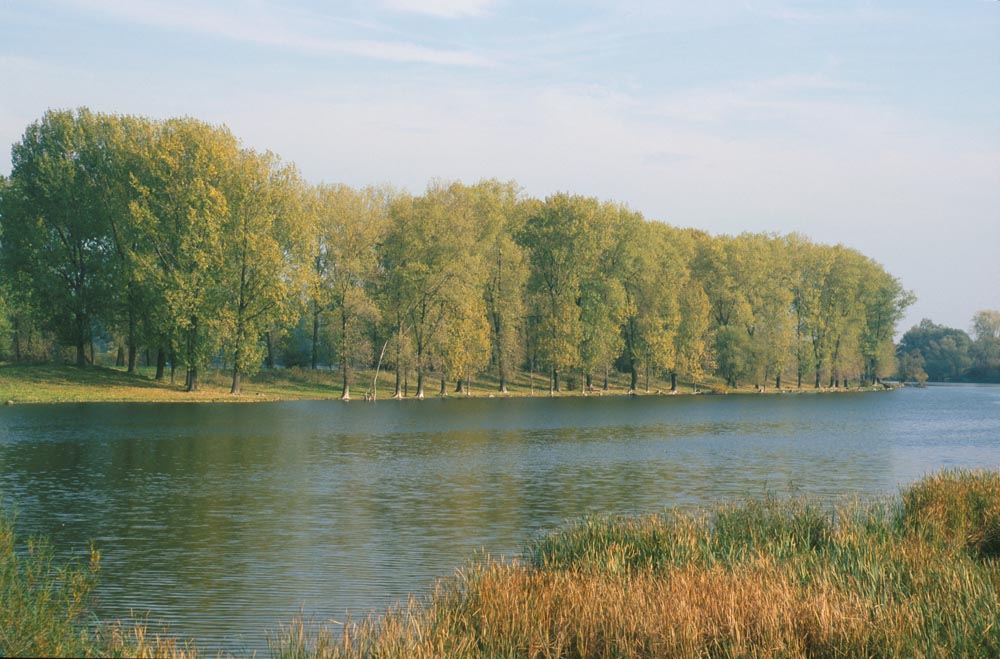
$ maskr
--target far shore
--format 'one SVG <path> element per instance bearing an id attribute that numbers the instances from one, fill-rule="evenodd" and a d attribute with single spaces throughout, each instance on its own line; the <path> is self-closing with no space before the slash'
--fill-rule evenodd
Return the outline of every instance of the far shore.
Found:
<path id="1" fill-rule="evenodd" d="M 230 373 L 217 369 L 208 370 L 201 377 L 199 391 L 185 392 L 182 387 L 183 375 L 178 373 L 175 383 L 154 380 L 153 368 L 141 367 L 129 375 L 124 368 L 102 366 L 82 367 L 54 364 L 0 364 L 0 403 L 7 404 L 109 402 L 202 403 L 266 402 L 300 400 L 341 400 L 343 391 L 340 371 L 325 369 L 282 368 L 265 370 L 244 381 L 242 394 L 229 394 Z M 854 392 L 884 390 L 886 386 L 861 386 L 816 388 L 804 382 L 802 388 L 785 385 L 780 389 L 747 387 L 729 388 L 716 378 L 699 384 L 678 380 L 676 391 L 671 391 L 669 379 L 650 378 L 648 388 L 644 376 L 635 392 L 628 389 L 628 374 L 615 372 L 609 375 L 606 390 L 603 376 L 593 379 L 591 390 L 581 391 L 579 375 L 570 376 L 561 390 L 550 395 L 548 377 L 537 374 L 519 373 L 508 386 L 507 393 L 500 393 L 497 377 L 484 374 L 473 380 L 465 392 L 457 393 L 455 380 L 448 381 L 445 395 L 441 395 L 440 374 L 432 374 L 425 379 L 425 399 L 636 396 L 801 394 Z M 371 398 L 374 372 L 361 370 L 352 374 L 351 401 L 361 403 Z M 393 400 L 395 373 L 383 371 L 379 374 L 375 396 L 376 401 Z M 406 382 L 404 400 L 416 400 L 416 377 L 412 373 Z"/>

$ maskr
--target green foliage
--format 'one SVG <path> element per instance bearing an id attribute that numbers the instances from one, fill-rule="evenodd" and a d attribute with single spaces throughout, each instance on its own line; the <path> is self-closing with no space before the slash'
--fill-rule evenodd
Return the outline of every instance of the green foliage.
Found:
<path id="1" fill-rule="evenodd" d="M 916 380 L 927 379 L 940 382 L 959 381 L 1000 382 L 1000 312 L 984 310 L 977 313 L 973 319 L 974 340 L 963 330 L 935 324 L 930 319 L 924 319 L 905 333 L 896 349 L 896 355 L 899 361 L 899 376 L 906 380 Z"/>
<path id="2" fill-rule="evenodd" d="M 94 654 L 88 628 L 92 591 L 96 584 L 100 554 L 91 549 L 88 566 L 72 563 L 61 565 L 56 563 L 51 545 L 43 540 L 30 539 L 22 545 L 15 535 L 13 521 L 0 511 L 0 656 L 86 656 Z"/>
<path id="3" fill-rule="evenodd" d="M 99 152 L 106 147 L 99 138 L 103 118 L 85 111 L 48 111 L 42 119 L 28 127 L 23 138 L 12 148 L 12 174 L 3 196 L 3 241 L 0 247 L 0 264 L 21 304 L 49 330 L 55 332 L 66 344 L 76 347 L 76 364 L 85 364 L 84 347 L 90 342 L 96 323 L 108 305 L 112 277 L 111 242 L 108 221 L 103 205 L 102 170 L 88 166 L 100 157 Z"/>
<path id="4" fill-rule="evenodd" d="M 426 375 L 465 382 L 488 370 L 504 392 L 521 367 L 548 371 L 553 388 L 579 375 L 583 387 L 618 370 L 628 373 L 633 393 L 640 382 L 678 375 L 696 383 L 717 375 L 730 385 L 781 386 L 782 376 L 811 376 L 816 387 L 879 379 L 896 369 L 892 338 L 903 310 L 914 299 L 883 267 L 852 249 L 817 245 L 800 236 L 749 234 L 715 237 L 650 221 L 623 205 L 578 195 L 555 194 L 542 201 L 523 197 L 517 183 L 485 180 L 473 185 L 435 181 L 419 196 L 339 185 L 306 186 L 293 166 L 245 147 L 225 128 L 187 118 L 162 120 L 79 111 L 50 111 L 15 145 L 11 180 L 0 180 L 0 317 L 0 350 L 18 360 L 61 357 L 68 347 L 82 366 L 96 341 L 128 351 L 128 371 L 134 373 L 140 346 L 184 367 L 188 390 L 198 389 L 198 372 L 218 363 L 232 368 L 232 391 L 264 364 L 337 365 L 348 398 L 352 370 L 375 367 L 379 357 L 396 370 L 398 395 L 412 370 L 421 396 Z M 995 319 L 985 311 L 968 354 L 979 370 L 993 373 L 1000 361 Z M 963 346 L 944 345 L 943 352 L 960 353 Z"/>

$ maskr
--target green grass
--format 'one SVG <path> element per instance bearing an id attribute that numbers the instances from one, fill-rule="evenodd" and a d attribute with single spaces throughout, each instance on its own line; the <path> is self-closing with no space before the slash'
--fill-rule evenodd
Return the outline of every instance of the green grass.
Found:
<path id="1" fill-rule="evenodd" d="M 279 627 L 270 639 L 270 657 L 456 657 L 469 658 L 526 657 L 834 658 L 945 657 L 1000 657 L 1000 560 L 996 545 L 1000 482 L 999 471 L 946 471 L 920 480 L 892 499 L 825 508 L 804 500 L 769 498 L 702 510 L 641 517 L 581 519 L 529 543 L 519 561 L 476 559 L 423 598 L 414 598 L 337 630 L 297 620 Z M 55 565 L 50 547 L 36 540 L 19 545 L 10 520 L 0 516 L 0 655 L 196 657 L 197 647 L 149 630 L 143 620 L 107 625 L 93 621 L 89 599 L 98 575 L 99 556 L 94 551 L 86 564 Z"/>
<path id="2" fill-rule="evenodd" d="M 106 366 L 82 367 L 52 364 L 0 364 L 0 404 L 79 402 L 249 402 L 304 399 L 315 400 L 340 399 L 342 392 L 342 381 L 338 371 L 294 368 L 265 370 L 243 381 L 241 395 L 230 395 L 231 372 L 209 369 L 200 373 L 200 391 L 183 392 L 183 372 L 177 371 L 177 383 L 171 384 L 168 377 L 159 383 L 153 379 L 155 368 L 142 366 L 130 375 L 123 368 Z M 482 374 L 473 379 L 470 390 L 471 398 L 549 396 L 547 377 L 520 372 L 508 384 L 508 393 L 500 395 L 498 380 L 494 374 Z M 589 396 L 624 395 L 628 393 L 628 374 L 615 372 L 610 375 L 608 391 L 603 391 L 603 377 L 594 380 Z M 364 370 L 352 373 L 351 392 L 355 400 L 363 399 L 374 378 L 374 371 Z M 394 388 L 394 372 L 384 370 L 379 373 L 377 395 L 379 400 L 391 399 Z M 756 393 L 752 387 L 729 391 L 714 378 L 698 386 L 701 393 Z M 557 396 L 581 396 L 579 374 L 571 374 L 565 381 L 567 385 Z M 431 373 L 425 381 L 425 397 L 432 398 L 440 397 L 440 375 Z M 649 382 L 649 395 L 669 394 L 669 380 L 654 379 Z M 416 396 L 416 377 L 411 373 L 406 391 L 407 398 Z M 679 382 L 677 394 L 694 393 L 694 386 L 688 382 Z M 454 399 L 466 396 L 454 392 L 455 382 L 450 380 L 447 389 L 447 396 Z M 645 381 L 641 378 L 638 395 L 646 395 Z M 814 389 L 804 388 L 796 393 L 814 393 Z"/>

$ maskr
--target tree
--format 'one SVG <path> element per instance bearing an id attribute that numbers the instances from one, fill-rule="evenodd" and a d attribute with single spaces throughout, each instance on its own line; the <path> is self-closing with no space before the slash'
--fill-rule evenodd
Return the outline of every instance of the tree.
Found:
<path id="1" fill-rule="evenodd" d="M 971 341 L 968 335 L 962 330 L 935 324 L 929 319 L 923 319 L 920 323 L 909 330 L 902 336 L 896 351 L 902 368 L 904 364 L 909 367 L 918 364 L 924 370 L 927 379 L 940 382 L 955 381 L 963 379 L 972 362 L 970 354 Z"/>
<path id="2" fill-rule="evenodd" d="M 801 389 L 803 377 L 813 369 L 816 373 L 816 387 L 819 388 L 819 374 L 827 360 L 826 322 L 820 302 L 821 294 L 832 264 L 832 254 L 821 246 L 817 246 L 801 235 L 791 234 L 786 238 L 793 273 L 791 281 L 792 303 L 795 330 L 794 351 L 796 362 L 796 386 Z"/>
<path id="3" fill-rule="evenodd" d="M 491 359 L 497 371 L 499 392 L 505 393 L 521 353 L 520 337 L 525 313 L 525 290 L 528 274 L 528 266 L 524 248 L 514 238 L 521 231 L 528 216 L 537 211 L 537 200 L 519 200 L 520 191 L 516 183 L 485 180 L 473 187 L 476 209 L 484 235 L 485 255 L 485 278 L 484 297 L 490 333 Z"/>
<path id="4" fill-rule="evenodd" d="M 12 147 L 12 172 L 3 200 L 3 240 L 0 255 L 3 270 L 14 279 L 12 290 L 23 307 L 32 310 L 44 327 L 75 348 L 77 366 L 84 366 L 87 360 L 85 349 L 91 342 L 95 326 L 106 314 L 112 281 L 110 254 L 113 248 L 107 218 L 101 211 L 102 190 L 96 179 L 98 172 L 86 169 L 87 152 L 93 150 L 98 119 L 86 109 L 75 111 L 49 111 L 38 121 L 29 126 L 21 140 Z"/>
<path id="5" fill-rule="evenodd" d="M 261 365 L 265 346 L 262 341 L 265 332 L 274 324 L 288 324 L 294 318 L 305 284 L 308 227 L 301 205 L 303 197 L 302 184 L 294 168 L 283 164 L 272 154 L 243 149 L 234 155 L 234 161 L 221 164 L 233 168 L 225 187 L 227 213 L 222 218 L 221 236 L 222 260 L 217 269 L 217 281 L 222 301 L 219 330 L 221 342 L 232 359 L 232 394 L 241 392 L 241 375 L 253 375 Z"/>
<path id="6" fill-rule="evenodd" d="M 606 374 L 611 365 L 621 353 L 624 346 L 622 327 L 627 314 L 626 295 L 622 282 L 623 265 L 627 258 L 629 243 L 629 229 L 635 226 L 635 214 L 617 204 L 603 203 L 592 217 L 588 233 L 591 239 L 585 244 L 588 251 L 582 257 L 590 262 L 582 268 L 577 300 L 582 331 L 578 351 L 580 359 L 581 391 L 590 390 L 593 373 L 599 371 Z"/>
<path id="7" fill-rule="evenodd" d="M 861 351 L 868 380 L 875 384 L 880 378 L 891 374 L 894 370 L 895 360 L 893 341 L 897 324 L 902 318 L 905 310 L 916 300 L 912 292 L 904 290 L 899 280 L 889 274 L 878 264 L 870 259 L 866 259 L 868 270 L 862 284 L 862 302 L 865 307 L 864 314 L 865 322 L 862 328 Z"/>
<path id="8" fill-rule="evenodd" d="M 609 246 L 611 235 L 607 225 L 598 220 L 602 208 L 596 199 L 558 193 L 547 198 L 536 214 L 528 220 L 518 239 L 528 252 L 531 269 L 528 287 L 537 316 L 535 322 L 535 347 L 539 359 L 550 371 L 550 393 L 560 389 L 560 373 L 582 363 L 580 350 L 584 335 L 580 304 L 582 276 L 595 272 L 601 255 Z"/>
<path id="9" fill-rule="evenodd" d="M 373 348 L 365 330 L 368 323 L 377 321 L 379 314 L 374 297 L 379 268 L 377 247 L 385 234 L 390 191 L 373 188 L 356 190 L 344 185 L 322 185 L 314 190 L 315 215 L 314 270 L 315 276 L 312 303 L 314 343 L 317 337 L 319 322 L 317 310 L 330 310 L 338 317 L 335 326 L 336 353 L 339 361 L 343 385 L 342 400 L 350 400 L 350 373 L 355 364 L 370 361 Z M 312 363 L 315 369 L 316 349 L 314 344 Z"/>
<path id="10" fill-rule="evenodd" d="M 678 337 L 683 330 L 680 296 L 690 280 L 688 262 L 693 244 L 683 233 L 661 223 L 647 222 L 638 214 L 629 213 L 623 217 L 618 240 L 624 252 L 619 268 L 625 300 L 624 305 L 625 317 L 621 327 L 624 338 L 625 360 L 630 376 L 630 392 L 637 390 L 640 369 L 671 372 L 672 390 L 676 388 L 679 351 Z"/>
<path id="11" fill-rule="evenodd" d="M 141 237 L 142 252 L 137 255 L 137 267 L 165 306 L 166 329 L 172 341 L 172 350 L 187 370 L 185 387 L 188 392 L 198 390 L 199 373 L 219 347 L 224 314 L 232 291 L 222 285 L 227 251 L 227 230 L 232 216 L 227 194 L 240 154 L 239 144 L 228 130 L 190 119 L 172 119 L 158 125 L 147 166 L 136 179 L 137 200 L 131 205 L 131 211 Z"/>
<path id="12" fill-rule="evenodd" d="M 983 310 L 976 313 L 973 319 L 973 333 L 975 338 L 971 346 L 970 353 L 974 363 L 974 372 L 969 374 L 978 381 L 1000 381 L 1000 310 Z"/>
<path id="13" fill-rule="evenodd" d="M 423 196 L 416 198 L 403 197 L 395 201 L 390 210 L 391 221 L 382 249 L 383 266 L 386 272 L 384 299 L 387 306 L 386 315 L 394 325 L 397 377 L 396 396 L 400 396 L 400 375 L 407 342 L 412 346 L 414 363 L 417 373 L 417 397 L 423 399 L 426 373 L 435 360 L 443 366 L 446 359 L 443 346 L 453 338 L 447 334 L 462 330 L 455 314 L 465 311 L 480 313 L 481 308 L 465 307 L 457 308 L 450 303 L 459 298 L 482 296 L 481 261 L 479 253 L 471 248 L 477 240 L 474 218 L 460 184 L 431 184 Z"/>

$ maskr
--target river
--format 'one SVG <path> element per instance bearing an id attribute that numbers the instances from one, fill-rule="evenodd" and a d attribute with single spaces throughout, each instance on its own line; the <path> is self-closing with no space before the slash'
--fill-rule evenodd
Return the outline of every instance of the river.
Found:
<path id="1" fill-rule="evenodd" d="M 18 531 L 50 536 L 62 556 L 84 556 L 91 541 L 103 552 L 98 611 L 107 619 L 143 612 L 206 649 L 263 650 L 265 633 L 301 612 L 313 620 L 356 618 L 413 593 L 426 593 L 438 577 L 448 576 L 479 551 L 515 557 L 527 539 L 580 515 L 648 513 L 770 493 L 798 493 L 830 501 L 895 493 L 901 485 L 942 467 L 1000 467 L 1000 386 L 955 385 L 859 394 L 611 397 L 353 402 L 320 401 L 247 404 L 79 404 L 11 406 L 0 409 L 0 494 L 5 512 L 16 512 Z"/>

